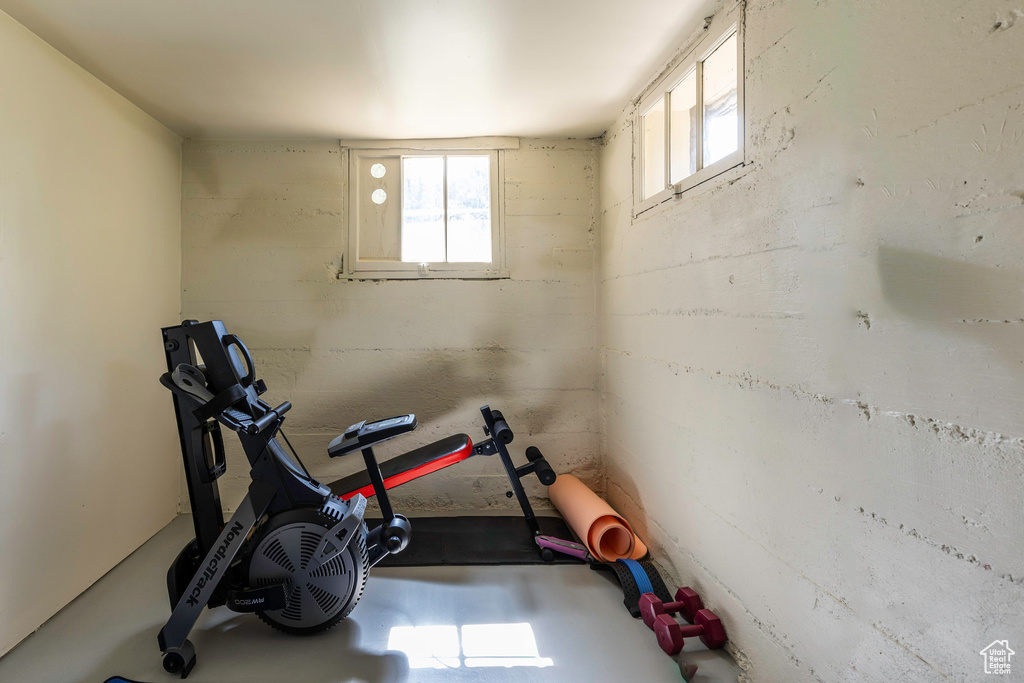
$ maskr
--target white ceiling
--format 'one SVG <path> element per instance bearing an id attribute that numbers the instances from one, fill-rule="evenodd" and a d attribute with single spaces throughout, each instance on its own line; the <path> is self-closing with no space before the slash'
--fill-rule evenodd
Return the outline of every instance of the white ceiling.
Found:
<path id="1" fill-rule="evenodd" d="M 186 137 L 414 138 L 489 135 L 554 136 L 592 136 L 601 134 L 682 39 L 696 28 L 714 0 L 291 0 L 0 0 L 0 8 L 174 131 Z"/>

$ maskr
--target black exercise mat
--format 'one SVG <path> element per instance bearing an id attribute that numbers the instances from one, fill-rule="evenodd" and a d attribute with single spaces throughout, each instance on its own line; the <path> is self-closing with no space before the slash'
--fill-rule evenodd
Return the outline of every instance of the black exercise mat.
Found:
<path id="1" fill-rule="evenodd" d="M 510 565 L 545 564 L 540 555 L 540 549 L 524 519 L 516 516 L 464 516 L 460 517 L 433 517 L 411 518 L 412 532 L 409 546 L 399 554 L 386 557 L 377 567 L 461 565 Z M 541 533 L 572 541 L 574 536 L 565 521 L 556 517 L 538 517 Z M 555 552 L 553 564 L 581 564 L 580 560 Z M 365 519 L 370 530 L 381 523 L 381 519 Z"/>

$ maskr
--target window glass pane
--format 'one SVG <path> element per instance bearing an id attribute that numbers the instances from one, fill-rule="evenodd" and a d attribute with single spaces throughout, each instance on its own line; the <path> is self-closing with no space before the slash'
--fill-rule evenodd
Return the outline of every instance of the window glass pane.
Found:
<path id="1" fill-rule="evenodd" d="M 675 183 L 696 172 L 697 168 L 696 148 L 697 122 L 696 70 L 692 70 L 670 93 L 671 114 L 670 129 L 671 183 Z"/>
<path id="2" fill-rule="evenodd" d="M 666 188 L 665 167 L 665 102 L 663 96 L 642 115 L 643 165 L 643 176 L 642 183 L 644 200 Z"/>
<path id="3" fill-rule="evenodd" d="M 447 169 L 448 218 L 447 261 L 452 262 L 492 262 L 491 217 L 490 156 L 449 156 Z"/>
<path id="4" fill-rule="evenodd" d="M 735 32 L 703 62 L 704 125 L 703 146 L 703 165 L 707 166 L 724 157 L 738 149 L 737 86 L 737 38 Z"/>
<path id="5" fill-rule="evenodd" d="M 444 158 L 416 156 L 403 158 L 401 254 L 402 262 L 443 262 L 445 258 L 444 201 Z"/>

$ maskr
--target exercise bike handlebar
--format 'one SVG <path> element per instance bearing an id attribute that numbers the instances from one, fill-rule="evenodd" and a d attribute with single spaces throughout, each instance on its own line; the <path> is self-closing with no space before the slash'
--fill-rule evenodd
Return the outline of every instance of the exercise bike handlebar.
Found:
<path id="1" fill-rule="evenodd" d="M 246 426 L 245 431 L 251 435 L 256 435 L 261 433 L 273 424 L 277 422 L 287 411 L 291 409 L 292 405 L 289 401 L 285 401 L 280 405 L 269 411 Z"/>

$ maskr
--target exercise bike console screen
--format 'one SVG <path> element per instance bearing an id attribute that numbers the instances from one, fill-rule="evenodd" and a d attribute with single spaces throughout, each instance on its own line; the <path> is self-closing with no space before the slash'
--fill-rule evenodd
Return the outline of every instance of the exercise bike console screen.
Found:
<path id="1" fill-rule="evenodd" d="M 328 453 L 330 457 L 336 457 L 374 445 L 414 430 L 417 426 L 415 414 L 407 414 L 368 423 L 364 421 L 350 426 L 343 435 L 335 439 L 329 444 Z"/>
<path id="2" fill-rule="evenodd" d="M 411 431 L 416 428 L 416 419 L 414 414 L 408 414 L 364 424 L 359 430 L 358 434 L 361 439 L 372 439 L 377 441 L 399 435 L 406 432 Z"/>

